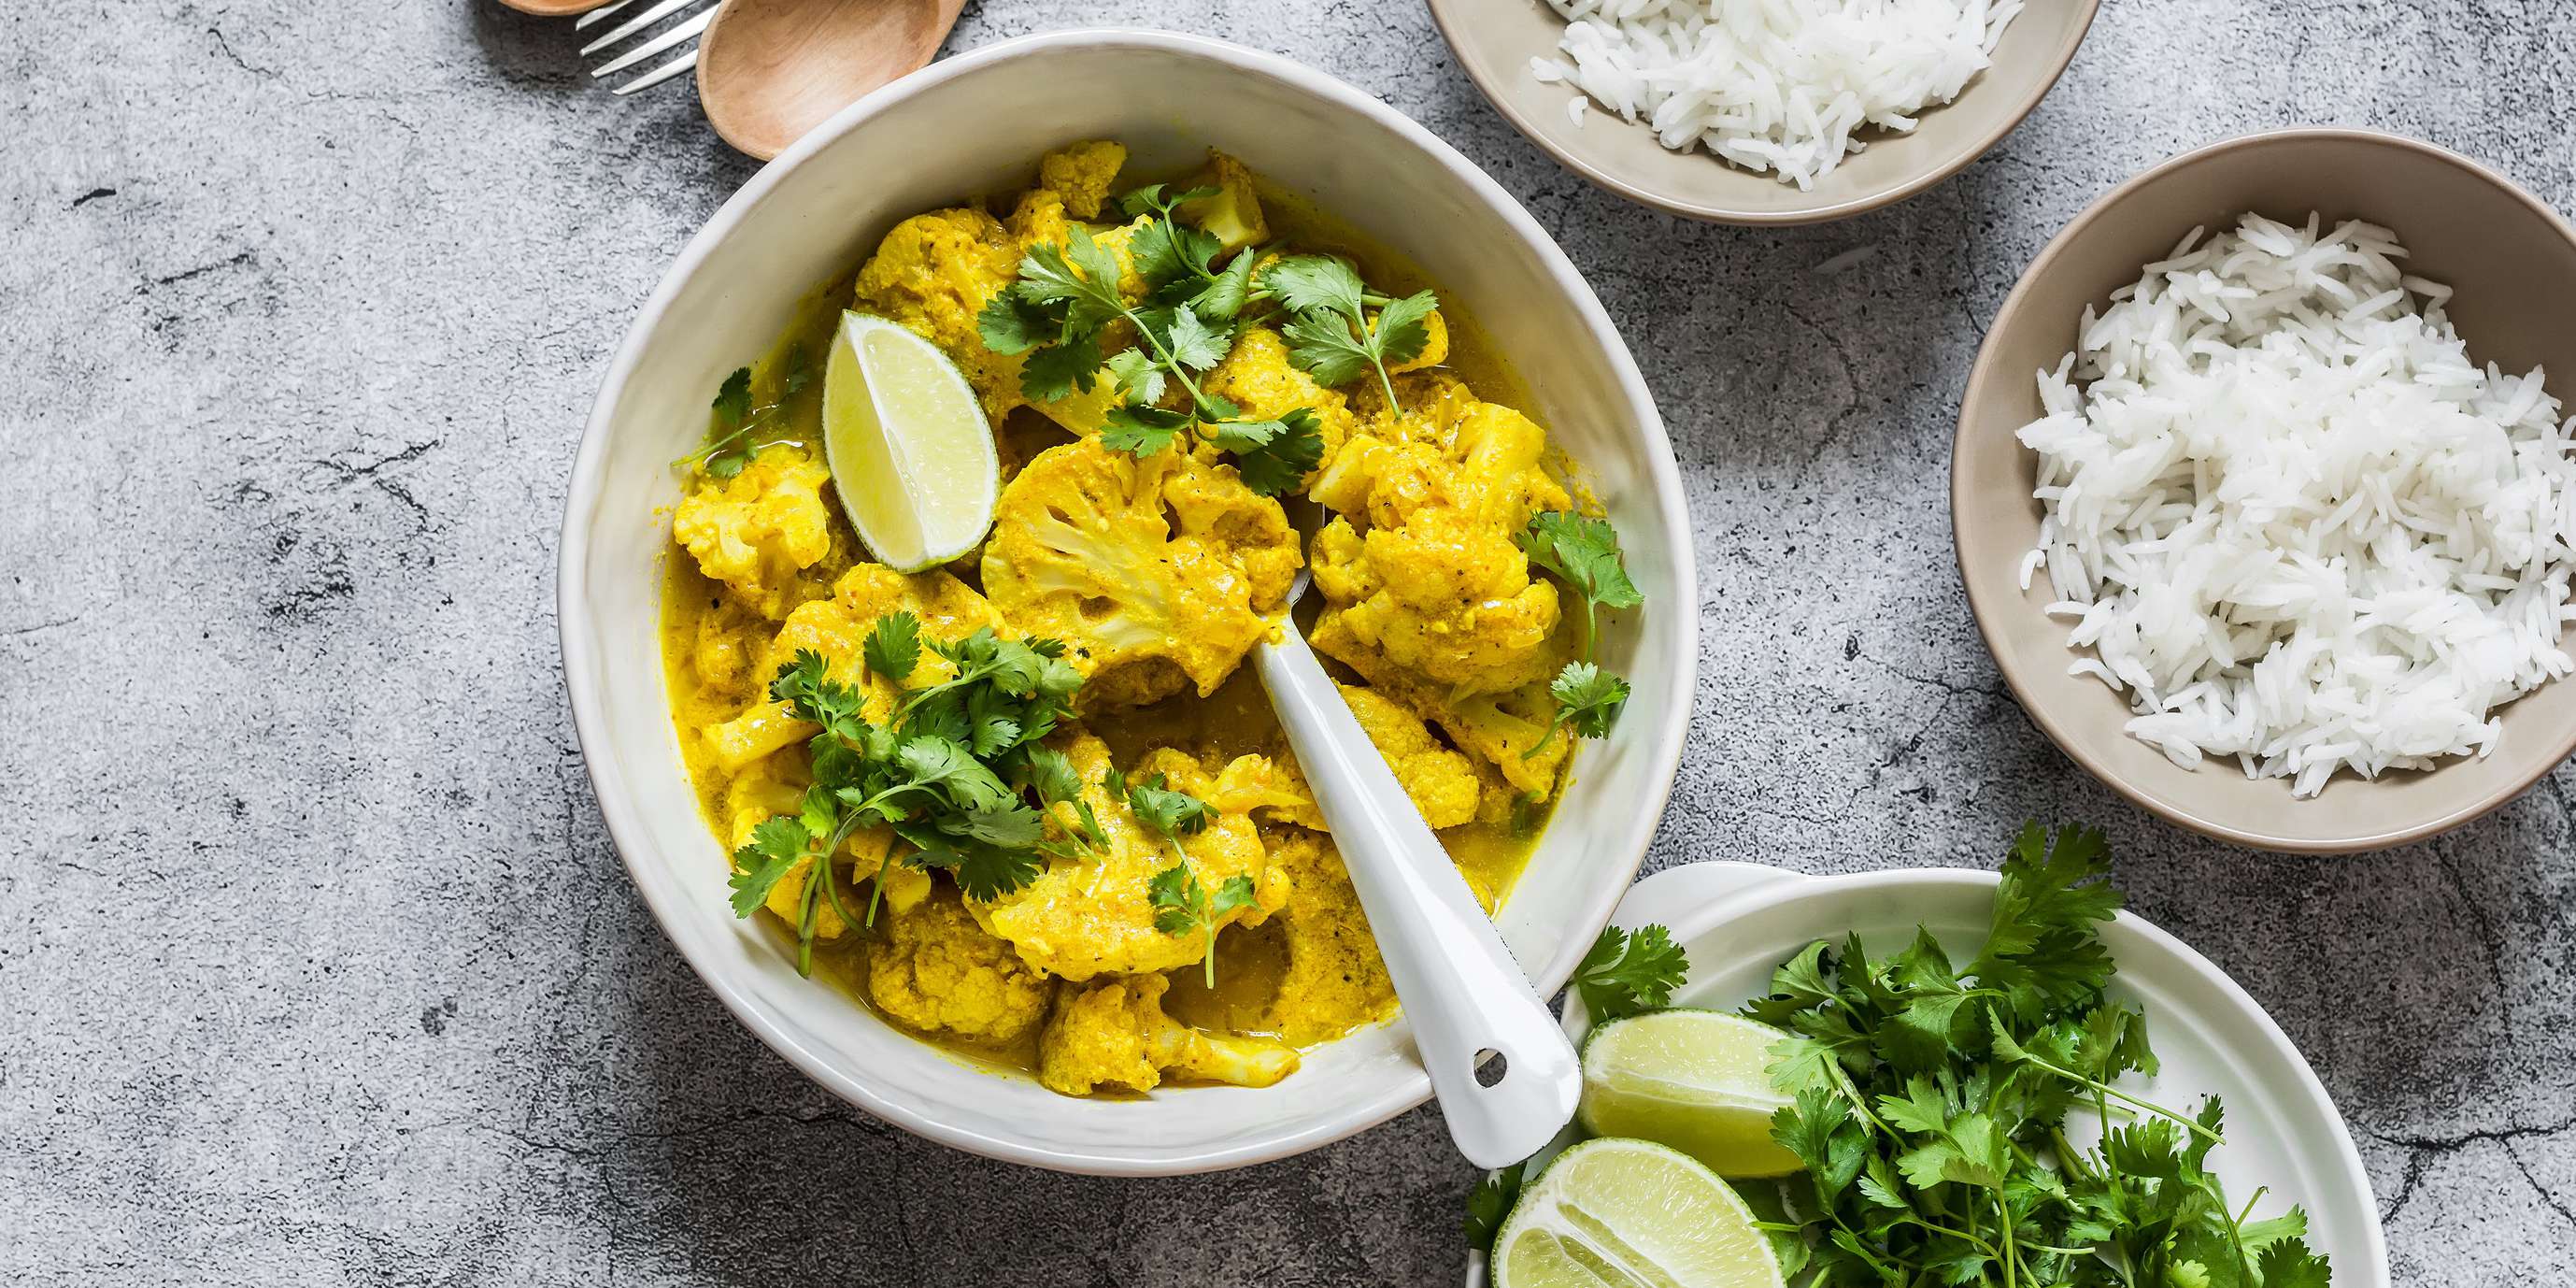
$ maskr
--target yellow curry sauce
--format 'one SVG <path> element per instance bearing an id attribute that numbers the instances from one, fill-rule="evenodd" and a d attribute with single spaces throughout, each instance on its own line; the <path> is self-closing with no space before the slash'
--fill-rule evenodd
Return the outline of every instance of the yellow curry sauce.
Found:
<path id="1" fill-rule="evenodd" d="M 1032 637 L 1082 637 L 1098 608 L 1090 597 L 1065 612 L 1032 597 L 1026 528 L 1089 502 L 1078 489 L 1025 498 L 1056 478 L 1169 476 L 1153 526 L 1197 527 L 1259 599 L 1297 563 L 1261 564 L 1287 535 L 1274 503 L 1247 492 L 1207 450 L 1143 464 L 1097 447 L 1098 408 L 1029 406 L 1018 397 L 1016 362 L 984 349 L 963 313 L 1006 280 L 1021 247 L 1098 217 L 1124 150 L 1086 143 L 1045 158 L 1040 186 L 1007 203 L 931 213 L 899 224 L 859 270 L 816 288 L 750 373 L 754 403 L 779 407 L 760 453 L 734 478 L 694 477 L 677 512 L 664 596 L 663 653 L 676 733 L 709 827 L 730 848 L 770 814 L 791 811 L 808 780 L 802 727 L 767 703 L 767 678 L 799 647 L 857 669 L 855 636 L 880 612 L 913 611 L 933 638 L 955 638 L 980 625 Z M 1077 699 L 1083 724 L 1053 736 L 1086 771 L 1157 772 L 1216 806 L 1217 826 L 1191 840 L 1190 863 L 1211 873 L 1226 862 L 1255 877 L 1260 900 L 1216 935 L 1216 988 L 1205 987 L 1198 940 L 1136 931 L 1128 892 L 1101 889 L 1143 868 L 1051 860 L 1043 891 L 975 905 L 940 877 L 901 864 L 891 836 L 859 833 L 840 851 L 853 890 L 881 873 L 872 924 L 816 913 L 816 969 L 899 1027 L 965 1056 L 1027 1071 L 1066 1094 L 1122 1094 L 1169 1081 L 1267 1082 L 1294 1068 L 1294 1052 L 1391 1016 L 1395 1001 L 1357 902 L 1242 651 L 1129 657 L 1104 644 L 1074 654 L 1090 671 Z M 1541 429 L 1497 399 L 1517 397 L 1506 371 L 1463 318 L 1436 315 L 1438 338 L 1396 382 L 1403 413 L 1391 416 L 1372 380 L 1325 390 L 1287 362 L 1276 332 L 1253 325 L 1204 381 L 1260 416 L 1303 404 L 1324 413 L 1327 455 L 1305 489 L 1340 516 L 1315 540 L 1316 640 L 1366 727 L 1489 909 L 1525 863 L 1566 769 L 1568 739 L 1543 740 L 1546 678 L 1571 652 L 1569 617 L 1509 544 L 1533 508 L 1572 509 Z M 981 554 L 910 578 L 871 564 L 830 494 L 819 446 L 821 379 L 790 379 L 820 362 L 844 307 L 891 316 L 941 345 L 964 369 L 995 421 L 1006 484 L 998 523 Z M 1376 283 L 1411 283 L 1418 277 L 1328 218 L 1216 158 L 1232 214 L 1266 230 L 1259 240 L 1349 256 Z M 763 920 L 796 916 L 802 874 L 773 890 Z M 1125 810 L 1104 792 L 1094 803 L 1113 825 Z M 1106 245 L 1119 227 L 1088 224 Z"/>

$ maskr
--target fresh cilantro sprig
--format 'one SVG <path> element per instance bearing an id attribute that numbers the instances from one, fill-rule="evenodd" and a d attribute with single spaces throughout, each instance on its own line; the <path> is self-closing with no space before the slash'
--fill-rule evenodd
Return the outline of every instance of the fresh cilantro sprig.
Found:
<path id="1" fill-rule="evenodd" d="M 2261 1222 L 2229 1199 L 2207 1161 L 2222 1139 L 2223 1109 L 2214 1097 L 2187 1116 L 2112 1087 L 2122 1073 L 2156 1071 L 2143 1013 L 2107 996 L 2114 966 L 2097 932 L 2120 908 L 2101 834 L 2068 828 L 2052 839 L 2034 824 L 2021 832 L 2004 863 L 1985 945 L 1957 966 L 1927 931 L 1895 955 L 1873 959 L 1858 940 L 1812 943 L 1775 971 L 1771 993 L 1743 1012 L 1792 1034 L 1770 1048 L 1770 1078 L 1795 1101 L 1774 1116 L 1772 1138 L 1800 1159 L 1806 1175 L 1749 1194 L 1792 1282 L 1812 1288 L 1872 1288 L 1889 1282 L 1959 1285 L 2117 1285 L 2144 1288 L 2326 1288 L 2330 1266 L 2305 1243 L 2306 1217 L 2298 1208 Z M 2095 1117 L 2101 1144 L 2080 1150 L 2067 1138 L 2066 1119 L 2080 1111 Z"/>
<path id="2" fill-rule="evenodd" d="M 1532 515 L 1519 543 L 1530 562 L 1551 573 L 1582 602 L 1578 658 L 1566 664 L 1548 687 L 1557 712 L 1546 734 L 1523 755 L 1528 759 L 1549 745 L 1560 730 L 1571 730 L 1577 737 L 1605 738 L 1631 693 L 1627 681 L 1600 669 L 1592 662 L 1599 609 L 1628 610 L 1642 605 L 1644 598 L 1626 572 L 1616 530 L 1606 521 L 1567 512 L 1543 511 Z"/>
<path id="3" fill-rule="evenodd" d="M 1596 1024 L 1666 1006 L 1672 990 L 1687 976 L 1688 964 L 1686 953 L 1671 941 L 1667 927 L 1652 923 L 1631 933 L 1616 926 L 1605 927 L 1578 967 L 1570 982 Z"/>
<path id="4" fill-rule="evenodd" d="M 1118 401 L 1106 412 L 1101 442 L 1109 449 L 1147 458 L 1173 448 L 1185 433 L 1201 436 L 1233 455 L 1245 484 L 1268 496 L 1288 491 L 1320 462 L 1323 439 L 1311 410 L 1300 408 L 1273 419 L 1249 418 L 1236 403 L 1203 387 L 1200 377 L 1223 361 L 1235 344 L 1238 317 L 1250 297 L 1256 252 L 1241 250 L 1221 269 L 1222 241 L 1179 218 L 1178 207 L 1216 192 L 1198 187 L 1174 193 L 1154 184 L 1122 197 L 1122 209 L 1139 222 L 1128 240 L 1128 259 L 1145 288 L 1143 299 L 1132 305 L 1120 288 L 1123 274 L 1116 255 L 1081 225 L 1073 225 L 1063 246 L 1048 241 L 1031 246 L 1018 265 L 1018 279 L 990 300 L 977 319 L 980 338 L 995 353 L 1023 355 L 1022 394 L 1034 403 L 1053 402 L 1110 380 Z M 1132 327 L 1138 347 L 1110 355 L 1103 350 L 1104 331 L 1120 320 Z M 1179 408 L 1163 405 L 1174 388 L 1181 394 Z"/>
<path id="5" fill-rule="evenodd" d="M 1259 286 L 1292 316 L 1281 332 L 1288 344 L 1290 361 L 1325 386 L 1345 385 L 1374 369 L 1390 411 L 1400 411 L 1388 368 L 1418 357 L 1429 339 L 1425 318 L 1437 308 L 1437 298 L 1429 289 L 1397 299 L 1371 296 L 1350 260 L 1330 255 L 1298 255 L 1279 258 L 1259 274 Z M 1366 311 L 1373 299 L 1381 305 L 1373 322 Z"/>
<path id="6" fill-rule="evenodd" d="M 1204 980 L 1211 989 L 1215 983 L 1215 933 L 1219 924 L 1229 913 L 1255 903 L 1255 889 L 1250 876 L 1238 874 L 1210 889 L 1196 878 L 1182 839 L 1202 833 L 1214 818 L 1213 808 L 1199 797 L 1170 788 L 1162 773 L 1132 782 L 1113 767 L 1104 774 L 1103 786 L 1113 797 L 1122 799 L 1140 825 L 1172 846 L 1179 861 L 1151 876 L 1146 890 L 1159 932 L 1175 936 L 1199 933 L 1205 935 Z"/>
<path id="7" fill-rule="evenodd" d="M 706 440 L 697 450 L 672 462 L 673 467 L 694 469 L 719 480 L 734 478 L 765 443 L 763 436 L 782 422 L 787 404 L 809 385 L 813 376 L 812 361 L 802 346 L 792 351 L 775 402 L 753 406 L 750 367 L 739 367 L 728 375 L 710 405 L 711 422 Z"/>
<path id="8" fill-rule="evenodd" d="M 1069 756 L 1052 748 L 1036 746 L 1028 748 L 1022 776 L 1024 783 L 1037 796 L 1041 809 L 1053 813 L 1061 806 L 1067 813 L 1056 815 L 1064 824 L 1067 835 L 1050 847 L 1052 852 L 1069 856 L 1098 856 L 1107 854 L 1111 845 L 1093 806 L 1081 795 L 1082 781 Z"/>
<path id="9" fill-rule="evenodd" d="M 802 649 L 775 674 L 769 692 L 796 718 L 819 726 L 808 745 L 813 781 L 795 810 L 761 822 L 734 858 L 732 906 L 738 916 L 751 916 L 790 872 L 811 863 L 795 918 L 799 971 L 809 971 L 819 909 L 828 904 L 849 924 L 871 924 L 884 881 L 875 881 L 864 914 L 854 916 L 841 900 L 835 859 L 847 838 L 864 828 L 887 827 L 909 850 L 897 860 L 919 868 L 949 870 L 970 898 L 992 899 L 1033 881 L 1046 855 L 1105 845 L 1096 817 L 1079 800 L 1079 785 L 1064 758 L 1039 744 L 1067 715 L 1080 678 L 1055 640 L 1005 640 L 986 627 L 953 642 L 925 637 L 918 617 L 900 611 L 878 618 L 859 648 L 864 672 L 886 682 L 897 695 L 893 712 L 883 723 L 869 720 L 866 688 L 836 679 L 823 655 Z M 916 689 L 909 685 L 927 653 L 947 661 L 949 676 Z M 1055 808 L 1069 800 L 1077 806 L 1070 821 Z M 1060 835 L 1048 836 L 1050 816 Z"/>
<path id="10" fill-rule="evenodd" d="M 1204 982 L 1211 990 L 1215 985 L 1215 934 L 1218 924 L 1234 910 L 1254 905 L 1256 895 L 1251 877 L 1240 874 L 1227 878 L 1212 891 L 1198 880 L 1189 864 L 1183 861 L 1156 873 L 1149 882 L 1148 895 L 1155 912 L 1155 928 L 1168 935 L 1178 936 L 1198 932 L 1205 935 Z"/>

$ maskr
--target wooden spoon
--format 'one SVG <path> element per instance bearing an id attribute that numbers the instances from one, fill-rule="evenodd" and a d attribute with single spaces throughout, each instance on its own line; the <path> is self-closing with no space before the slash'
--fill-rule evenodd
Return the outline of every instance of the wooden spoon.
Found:
<path id="1" fill-rule="evenodd" d="M 606 0 L 500 0 L 505 6 L 521 12 L 540 17 L 564 17 L 577 15 L 597 7 Z"/>
<path id="2" fill-rule="evenodd" d="M 725 0 L 700 42 L 697 75 L 702 110 L 721 137 L 746 155 L 769 160 L 823 120 L 862 96 L 928 64 L 956 22 L 965 0 Z"/>

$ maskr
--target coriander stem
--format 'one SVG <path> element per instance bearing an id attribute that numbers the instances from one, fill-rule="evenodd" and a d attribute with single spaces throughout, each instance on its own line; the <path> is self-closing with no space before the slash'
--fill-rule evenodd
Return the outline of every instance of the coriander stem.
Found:
<path id="1" fill-rule="evenodd" d="M 1908 1215 L 1896 1218 L 1899 1223 L 1913 1224 L 1923 1229 L 1961 1239 L 1970 1243 L 1989 1256 L 1997 1256 L 1997 1249 L 1991 1244 L 1973 1233 L 1926 1220 L 1918 1216 Z"/>
<path id="2" fill-rule="evenodd" d="M 2223 1138 L 2190 1119 L 2163 1107 L 2120 1091 L 2099 1081 L 2063 1069 L 2024 1050 L 2023 1060 L 2048 1072 L 2096 1092 L 2097 1097 L 2106 1095 L 2120 1100 L 2127 1104 L 2173 1121 L 2214 1144 L 2224 1144 Z"/>
<path id="3" fill-rule="evenodd" d="M 799 945 L 797 968 L 800 977 L 810 977 L 813 939 L 817 928 L 817 889 L 821 879 L 819 874 L 809 872 L 805 887 L 801 890 L 798 927 Z"/>
<path id="4" fill-rule="evenodd" d="M 1901 1135 L 1870 1110 L 1864 1098 L 1837 1062 L 1827 1065 L 1837 1089 L 1851 1104 L 1857 1113 L 1880 1132 L 1892 1138 L 1902 1139 Z"/>
<path id="5" fill-rule="evenodd" d="M 1171 372 L 1191 398 L 1191 417 L 1193 426 L 1204 423 L 1200 413 L 1206 402 L 1206 395 L 1192 379 L 1186 369 L 1133 310 L 1126 306 L 1122 297 L 1116 297 L 1118 313 L 1134 326 L 1139 336 L 1152 347 L 1161 364 Z"/>
<path id="6" fill-rule="evenodd" d="M 852 917 L 838 896 L 836 870 L 831 861 L 832 850 L 826 850 L 816 861 L 824 886 L 825 898 L 832 910 L 843 919 L 845 928 L 860 924 L 857 918 Z"/>
<path id="7" fill-rule="evenodd" d="M 2254 1206 L 2261 1198 L 2267 1187 L 2259 1187 L 2228 1227 L 2231 1244 L 2240 1268 L 2240 1282 L 2250 1284 L 2256 1281 L 2255 1268 L 2242 1242 L 2241 1231 Z M 2215 1192 L 2217 1185 L 2214 1176 L 2210 1181 L 2210 1186 Z"/>
<path id="8" fill-rule="evenodd" d="M 2017 1258 L 2014 1251 L 2012 1218 L 2009 1209 L 2005 1206 L 2002 1195 L 1999 1191 L 1994 1198 L 1999 1223 L 2002 1252 L 2000 1259 L 2003 1264 L 2006 1288 L 2012 1288 L 2016 1282 Z"/>
<path id="9" fill-rule="evenodd" d="M 1379 377 L 1391 416 L 1401 416 L 1401 407 L 1391 383 L 1391 378 L 1381 357 L 1372 349 L 1370 356 L 1372 363 Z M 1365 323 L 1362 323 L 1363 341 L 1367 340 Z"/>

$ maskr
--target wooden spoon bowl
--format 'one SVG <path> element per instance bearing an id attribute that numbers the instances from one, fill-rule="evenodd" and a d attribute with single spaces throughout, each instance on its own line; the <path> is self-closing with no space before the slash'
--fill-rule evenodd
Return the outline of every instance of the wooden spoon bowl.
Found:
<path id="1" fill-rule="evenodd" d="M 771 159 L 829 116 L 868 93 L 928 64 L 957 20 L 965 0 L 726 0 L 701 38 L 697 74 L 702 110 L 721 137 L 741 152 L 761 160 Z"/>
<path id="2" fill-rule="evenodd" d="M 520 12 L 539 17 L 565 17 L 574 16 L 598 7 L 606 0 L 500 0 L 505 6 Z"/>

